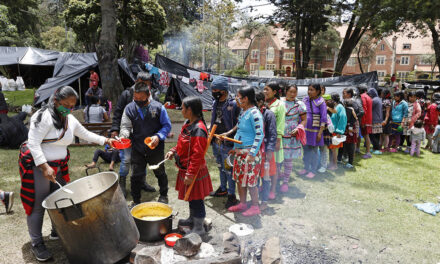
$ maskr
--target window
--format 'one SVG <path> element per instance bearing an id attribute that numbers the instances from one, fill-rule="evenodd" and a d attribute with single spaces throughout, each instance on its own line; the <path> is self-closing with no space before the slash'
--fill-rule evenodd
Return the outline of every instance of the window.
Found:
<path id="1" fill-rule="evenodd" d="M 405 43 L 407 44 L 403 44 L 403 49 L 409 49 L 407 50 L 411 49 L 411 44 L 409 44 Z"/>
<path id="2" fill-rule="evenodd" d="M 356 64 L 356 58 L 352 58 L 354 57 L 350 58 L 349 59 L 347 62 L 347 66 L 355 66 Z"/>
<path id="3" fill-rule="evenodd" d="M 258 64 L 254 63 L 250 64 L 250 71 L 257 71 L 259 67 L 258 68 Z"/>
<path id="4" fill-rule="evenodd" d="M 381 44 L 380 46 L 380 50 L 383 51 L 385 50 L 385 44 Z"/>
<path id="5" fill-rule="evenodd" d="M 385 77 L 386 73 L 386 71 L 377 71 L 378 77 L 380 78 Z"/>
<path id="6" fill-rule="evenodd" d="M 376 64 L 379 65 L 385 65 L 386 56 L 376 56 Z"/>
<path id="7" fill-rule="evenodd" d="M 266 70 L 275 70 L 276 66 L 275 64 L 266 64 Z"/>
<path id="8" fill-rule="evenodd" d="M 406 79 L 408 77 L 409 73 L 408 71 L 400 71 L 402 72 L 397 72 L 397 74 L 398 78 L 402 79 Z"/>
<path id="9" fill-rule="evenodd" d="M 284 55 L 283 59 L 286 60 L 294 60 L 294 53 L 284 53 Z"/>
<path id="10" fill-rule="evenodd" d="M 275 56 L 275 52 L 273 47 L 269 47 L 267 50 L 267 55 L 266 60 L 271 62 L 273 61 Z"/>
<path id="11" fill-rule="evenodd" d="M 407 56 L 402 56 L 400 60 L 400 64 L 403 65 L 409 65 L 409 57 Z"/>
<path id="12" fill-rule="evenodd" d="M 258 59 L 259 55 L 259 50 L 257 49 L 255 49 L 251 51 L 251 59 Z"/>

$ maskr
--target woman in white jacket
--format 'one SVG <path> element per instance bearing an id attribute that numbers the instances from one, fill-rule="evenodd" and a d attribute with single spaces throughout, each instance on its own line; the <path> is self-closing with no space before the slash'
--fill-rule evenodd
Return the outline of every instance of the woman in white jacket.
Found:
<path id="1" fill-rule="evenodd" d="M 22 144 L 20 151 L 19 167 L 21 178 L 21 199 L 27 215 L 27 225 L 32 244 L 32 251 L 38 261 L 45 261 L 53 257 L 44 244 L 42 236 L 42 227 L 44 214 L 45 210 L 42 206 L 42 202 L 55 188 L 55 179 L 62 184 L 69 181 L 68 162 L 70 156 L 67 147 L 74 142 L 74 137 L 76 136 L 85 140 L 102 145 L 107 144 L 112 145 L 114 139 L 109 139 L 95 134 L 85 129 L 77 119 L 71 114 L 71 110 L 76 104 L 78 96 L 74 89 L 68 86 L 57 89 L 55 93 L 49 100 L 48 104 L 34 114 L 31 119 L 28 141 Z M 50 239 L 58 239 L 56 231 L 52 229 Z"/>

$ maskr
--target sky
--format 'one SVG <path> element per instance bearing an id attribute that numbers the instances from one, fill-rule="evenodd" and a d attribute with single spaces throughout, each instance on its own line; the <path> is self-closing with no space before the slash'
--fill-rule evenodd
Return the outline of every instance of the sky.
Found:
<path id="1" fill-rule="evenodd" d="M 264 6 L 254 8 L 251 14 L 253 16 L 258 16 L 262 15 L 265 16 L 270 15 L 274 12 L 275 8 L 269 1 L 265 0 L 243 0 L 242 3 L 238 4 L 239 8 L 244 8 L 249 6 L 253 6 L 260 5 L 269 4 Z M 243 9 L 243 11 L 246 10 L 251 10 L 249 9 Z"/>

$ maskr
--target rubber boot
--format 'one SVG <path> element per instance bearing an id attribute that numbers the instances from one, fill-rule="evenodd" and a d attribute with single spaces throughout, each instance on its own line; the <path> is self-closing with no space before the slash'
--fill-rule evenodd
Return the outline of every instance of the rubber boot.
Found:
<path id="1" fill-rule="evenodd" d="M 127 195 L 126 186 L 126 178 L 124 177 L 120 177 L 119 180 L 119 184 L 124 196 L 125 199 Z"/>
<path id="2" fill-rule="evenodd" d="M 180 219 L 178 222 L 178 226 L 181 227 L 179 226 L 188 227 L 192 227 L 194 222 L 193 218 L 194 218 L 193 210 L 191 208 L 190 210 L 190 214 L 188 218 L 186 219 Z"/>
<path id="3" fill-rule="evenodd" d="M 201 218 L 194 217 L 193 220 L 193 224 L 194 222 L 193 228 L 192 228 L 190 233 L 195 233 L 202 237 L 206 232 L 204 226 L 204 221 L 205 217 Z"/>

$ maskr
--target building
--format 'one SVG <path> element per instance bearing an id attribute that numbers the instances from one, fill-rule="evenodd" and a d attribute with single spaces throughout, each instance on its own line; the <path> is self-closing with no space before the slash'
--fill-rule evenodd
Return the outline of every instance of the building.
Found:
<path id="1" fill-rule="evenodd" d="M 412 39 L 403 33 L 397 33 L 383 38 L 372 44 L 374 51 L 369 58 L 360 58 L 364 72 L 373 71 L 377 71 L 380 79 L 382 80 L 395 74 L 398 79 L 404 80 L 410 78 L 426 79 L 431 78 L 439 79 L 439 67 L 433 68 L 435 62 L 434 51 L 432 47 L 432 37 L 420 35 Z M 293 47 L 289 47 L 287 43 L 288 37 L 288 33 L 283 29 L 279 27 L 271 28 L 271 34 L 263 38 L 254 40 L 250 48 L 249 47 L 250 39 L 243 40 L 237 39 L 232 40 L 228 45 L 236 55 L 237 54 L 243 61 L 249 49 L 249 54 L 245 62 L 245 69 L 252 75 L 258 75 L 258 70 L 273 70 L 281 76 L 290 77 L 294 69 L 294 61 L 295 55 Z M 337 57 L 337 53 L 322 59 L 311 59 L 309 65 L 309 69 L 317 72 L 321 72 L 323 76 L 332 76 L 335 63 Z M 342 72 L 343 75 L 349 75 L 361 73 L 357 55 L 353 54 L 345 66 Z M 346 30 L 346 26 L 342 26 L 337 28 L 342 40 L 345 35 Z"/>

